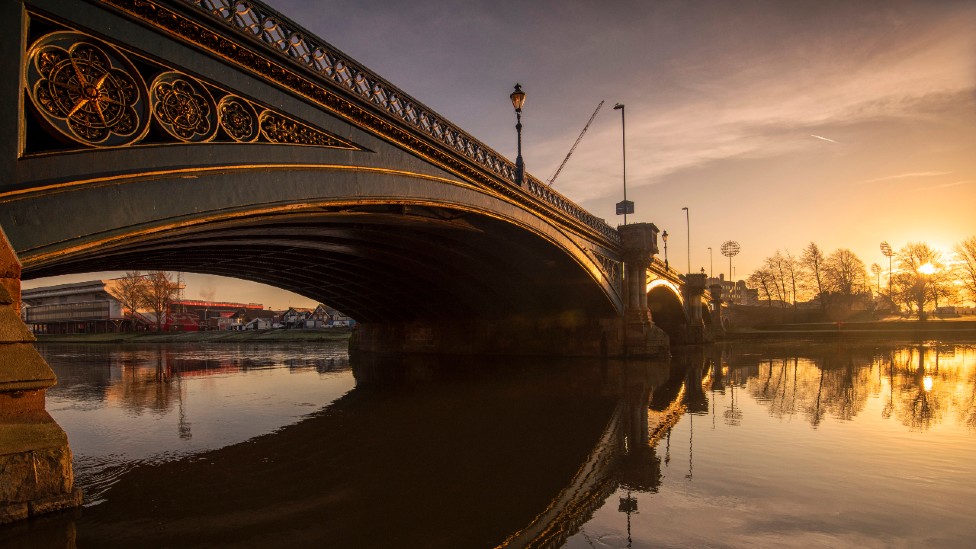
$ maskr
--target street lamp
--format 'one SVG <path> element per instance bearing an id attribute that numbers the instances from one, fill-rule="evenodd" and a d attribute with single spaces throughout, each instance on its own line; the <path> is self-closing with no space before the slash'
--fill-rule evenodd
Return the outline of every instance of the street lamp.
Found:
<path id="1" fill-rule="evenodd" d="M 524 172 L 524 166 L 521 149 L 522 140 L 521 135 L 522 125 L 520 119 L 522 107 L 525 101 L 526 94 L 521 90 L 521 86 L 517 82 L 514 91 L 509 95 L 516 112 L 517 118 L 516 131 L 517 129 L 518 140 L 516 166 L 516 182 L 519 186 L 523 186 Z"/>
<path id="2" fill-rule="evenodd" d="M 665 229 L 662 234 L 662 239 L 664 246 L 665 266 L 667 270 L 669 267 L 667 252 L 667 243 L 669 235 Z"/>
<path id="3" fill-rule="evenodd" d="M 690 264 L 690 213 L 688 207 L 683 207 L 682 210 L 686 212 L 686 221 L 687 243 L 687 265 L 688 267 L 686 272 L 690 274 L 691 273 Z"/>
<path id="4" fill-rule="evenodd" d="M 627 214 L 634 214 L 634 203 L 627 200 L 626 173 L 626 151 L 625 128 L 625 105 L 618 103 L 612 108 L 621 111 L 622 129 L 623 166 L 623 201 L 616 204 L 616 215 L 624 215 L 624 225 L 627 225 Z"/>

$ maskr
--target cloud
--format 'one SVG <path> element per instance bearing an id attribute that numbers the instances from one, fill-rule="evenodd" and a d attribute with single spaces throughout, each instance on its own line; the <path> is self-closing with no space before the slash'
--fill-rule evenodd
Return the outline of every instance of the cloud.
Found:
<path id="1" fill-rule="evenodd" d="M 935 177 L 952 174 L 954 172 L 936 171 L 929 171 L 927 172 L 912 172 L 880 177 L 866 180 L 858 182 L 858 184 L 867 184 L 886 181 L 910 178 Z"/>
<path id="2" fill-rule="evenodd" d="M 972 183 L 972 180 L 962 180 L 943 184 L 919 189 L 923 191 L 936 190 L 954 187 L 966 184 Z"/>

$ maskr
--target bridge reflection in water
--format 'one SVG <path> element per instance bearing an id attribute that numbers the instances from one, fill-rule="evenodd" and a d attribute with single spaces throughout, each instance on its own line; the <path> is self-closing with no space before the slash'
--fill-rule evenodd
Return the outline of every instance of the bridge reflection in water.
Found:
<path id="1" fill-rule="evenodd" d="M 445 358 L 404 358 L 380 360 L 357 356 L 351 362 L 356 387 L 308 419 L 245 442 L 174 461 L 134 466 L 104 492 L 101 504 L 8 529 L 0 535 L 21 533 L 10 542 L 65 536 L 80 546 L 189 545 L 233 544 L 359 547 L 436 547 L 549 546 L 567 538 L 623 484 L 650 490 L 660 481 L 660 466 L 652 445 L 686 407 L 686 366 L 658 362 L 588 361 L 554 363 L 526 360 L 457 363 Z M 176 386 L 194 376 L 218 374 L 246 367 L 240 358 L 189 361 L 173 357 L 156 367 L 117 378 L 113 399 L 130 399 L 129 408 L 175 410 L 178 400 Z M 166 402 L 151 403 L 154 393 Z M 65 371 L 49 356 L 59 373 Z"/>

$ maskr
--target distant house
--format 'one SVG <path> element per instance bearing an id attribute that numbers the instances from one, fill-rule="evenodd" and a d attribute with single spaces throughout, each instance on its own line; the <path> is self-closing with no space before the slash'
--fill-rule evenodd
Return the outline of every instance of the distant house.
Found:
<path id="1" fill-rule="evenodd" d="M 744 280 L 734 281 L 725 280 L 725 276 L 723 272 L 716 278 L 711 278 L 706 281 L 709 286 L 717 284 L 721 286 L 722 290 L 722 301 L 727 304 L 750 305 L 758 305 L 760 301 L 758 291 L 758 289 L 749 288 Z"/>
<path id="2" fill-rule="evenodd" d="M 336 309 L 328 308 L 329 320 L 328 326 L 333 328 L 344 327 L 350 327 L 356 323 L 352 318 L 337 310 Z"/>
<path id="3" fill-rule="evenodd" d="M 244 330 L 259 330 L 268 329 L 272 328 L 274 322 L 272 318 L 267 318 L 257 317 L 242 325 Z"/>
<path id="4" fill-rule="evenodd" d="M 346 327 L 354 325 L 353 319 L 333 308 L 323 304 L 319 304 L 312 312 L 306 320 L 305 328 L 325 328 Z"/>
<path id="5" fill-rule="evenodd" d="M 275 311 L 260 309 L 261 310 L 252 309 L 240 310 L 235 316 L 235 324 L 232 329 L 244 330 L 257 329 L 271 329 L 277 315 Z"/>
<path id="6" fill-rule="evenodd" d="M 326 328 L 330 320 L 328 312 L 329 308 L 322 304 L 319 304 L 309 315 L 306 319 L 304 327 L 310 329 Z"/>
<path id="7" fill-rule="evenodd" d="M 296 328 L 301 328 L 305 327 L 305 322 L 311 315 L 314 309 L 291 307 L 280 316 L 279 322 L 285 329 Z"/>

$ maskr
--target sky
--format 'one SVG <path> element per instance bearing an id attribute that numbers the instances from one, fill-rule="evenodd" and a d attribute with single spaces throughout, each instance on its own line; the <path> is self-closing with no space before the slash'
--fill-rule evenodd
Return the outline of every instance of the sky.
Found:
<path id="1" fill-rule="evenodd" d="M 516 157 L 515 115 L 508 96 L 518 81 L 527 95 L 523 111 L 523 156 L 529 173 L 547 181 L 562 161 L 600 101 L 606 102 L 554 184 L 555 189 L 614 226 L 623 222 L 613 209 L 623 194 L 623 143 L 626 139 L 626 196 L 636 204 L 629 222 L 651 222 L 669 233 L 668 258 L 673 267 L 729 274 L 729 263 L 719 252 L 723 241 L 736 240 L 742 249 L 733 261 L 735 279 L 746 277 L 777 250 L 798 254 L 811 240 L 827 252 L 850 247 L 865 263 L 887 266 L 878 244 L 887 240 L 896 250 L 913 241 L 947 250 L 976 230 L 976 1 L 787 1 L 540 1 L 536 2 L 411 0 L 407 2 L 267 0 L 268 4 L 505 156 Z M 188 276 L 187 298 L 216 291 L 215 299 L 260 302 L 277 307 L 307 304 L 303 297 L 212 277 Z"/>

